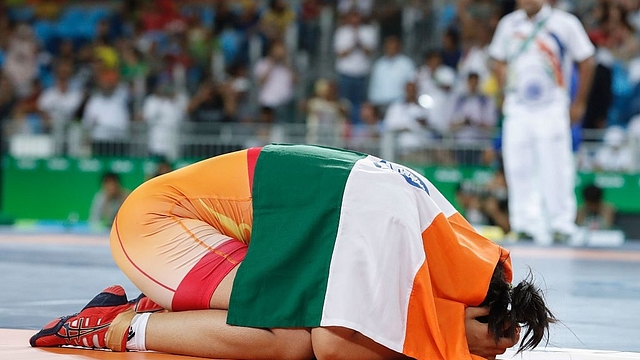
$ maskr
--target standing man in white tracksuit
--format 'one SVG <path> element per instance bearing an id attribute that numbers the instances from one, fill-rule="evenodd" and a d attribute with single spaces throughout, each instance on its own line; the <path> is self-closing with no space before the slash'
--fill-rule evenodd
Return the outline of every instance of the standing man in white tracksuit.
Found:
<path id="1" fill-rule="evenodd" d="M 521 239 L 533 239 L 540 243 L 567 242 L 575 232 L 576 201 L 574 192 L 575 174 L 571 145 L 570 123 L 582 120 L 594 68 L 593 57 L 595 50 L 579 20 L 573 15 L 551 7 L 545 0 L 517 0 L 519 9 L 500 20 L 488 52 L 496 64 L 496 72 L 504 93 L 503 158 L 509 193 L 509 207 L 511 227 Z M 579 83 L 572 103 L 570 97 L 570 87 L 574 64 L 577 64 Z"/>

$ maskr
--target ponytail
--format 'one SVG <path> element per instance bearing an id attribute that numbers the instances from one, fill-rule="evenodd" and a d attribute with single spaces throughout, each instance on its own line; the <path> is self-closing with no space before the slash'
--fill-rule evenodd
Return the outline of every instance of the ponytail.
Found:
<path id="1" fill-rule="evenodd" d="M 505 279 L 502 263 L 496 265 L 489 287 L 487 296 L 480 306 L 488 306 L 490 310 L 486 320 L 490 332 L 494 335 L 496 342 L 502 337 L 506 337 L 515 340 L 518 327 L 523 325 L 526 329 L 522 337 L 522 341 L 517 353 L 527 350 L 531 350 L 538 346 L 544 339 L 548 339 L 549 325 L 558 321 L 547 306 L 541 291 L 533 282 L 532 272 L 514 288 Z"/>

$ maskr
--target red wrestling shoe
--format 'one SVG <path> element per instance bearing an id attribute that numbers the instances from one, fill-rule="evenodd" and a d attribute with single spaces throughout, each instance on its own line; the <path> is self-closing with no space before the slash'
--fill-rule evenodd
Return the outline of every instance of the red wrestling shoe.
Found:
<path id="1" fill-rule="evenodd" d="M 138 302 L 128 302 L 124 289 L 119 284 L 107 288 L 97 295 L 78 313 L 53 320 L 37 333 L 31 337 L 30 344 L 34 347 L 50 347 L 68 345 L 90 348 L 110 349 L 114 351 L 126 351 L 126 343 L 130 323 L 135 313 L 134 308 Z"/>
<path id="2" fill-rule="evenodd" d="M 134 299 L 129 301 L 129 303 L 134 305 L 133 308 L 136 314 L 149 312 L 151 313 L 155 312 L 164 311 L 165 309 L 161 306 L 149 299 L 145 294 L 141 293 L 138 297 Z"/>

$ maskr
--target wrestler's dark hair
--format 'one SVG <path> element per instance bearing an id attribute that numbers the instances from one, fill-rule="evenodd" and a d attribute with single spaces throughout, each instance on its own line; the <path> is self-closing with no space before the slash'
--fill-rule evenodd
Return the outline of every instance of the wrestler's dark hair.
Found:
<path id="1" fill-rule="evenodd" d="M 549 325 L 558 321 L 546 304 L 541 290 L 534 283 L 533 275 L 530 271 L 527 277 L 514 287 L 506 281 L 503 264 L 501 261 L 495 268 L 486 298 L 479 306 L 490 307 L 489 315 L 479 320 L 487 323 L 490 331 L 498 343 L 499 337 L 516 338 L 517 325 L 523 327 L 522 339 L 517 353 L 527 350 L 531 350 L 538 346 L 544 339 L 548 341 Z"/>

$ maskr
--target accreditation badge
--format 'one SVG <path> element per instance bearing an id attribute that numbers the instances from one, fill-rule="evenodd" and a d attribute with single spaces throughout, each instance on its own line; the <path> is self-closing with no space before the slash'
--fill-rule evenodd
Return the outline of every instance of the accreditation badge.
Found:
<path id="1" fill-rule="evenodd" d="M 514 90 L 518 104 L 530 107 L 535 107 L 547 105 L 553 102 L 553 97 L 557 86 L 551 74 L 546 70 L 541 62 L 532 61 L 530 62 L 522 63 L 514 69 L 513 80 L 512 86 Z"/>

